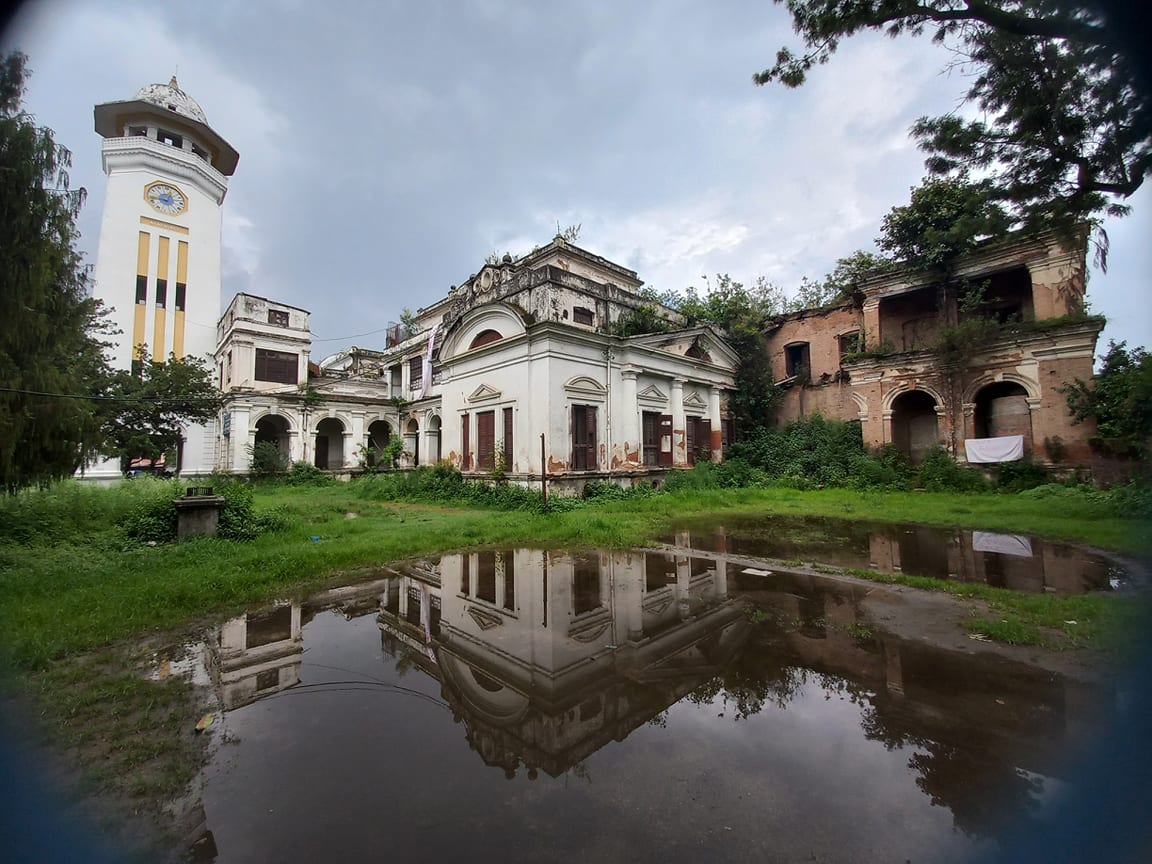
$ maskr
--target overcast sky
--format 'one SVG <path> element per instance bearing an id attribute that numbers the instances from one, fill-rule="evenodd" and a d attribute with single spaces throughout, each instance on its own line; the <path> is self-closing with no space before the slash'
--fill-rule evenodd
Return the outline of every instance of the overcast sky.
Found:
<path id="1" fill-rule="evenodd" d="M 406 307 L 427 306 L 478 269 L 491 251 L 523 253 L 572 223 L 582 224 L 579 245 L 634 269 L 655 289 L 705 287 L 703 276 L 726 272 L 742 282 L 763 275 L 793 294 L 802 277 L 823 277 L 840 257 L 873 245 L 882 218 L 923 176 L 923 160 L 906 133 L 916 118 L 956 108 L 965 80 L 942 72 L 949 57 L 926 39 L 853 38 L 798 91 L 750 83 L 783 44 L 797 45 L 786 10 L 762 0 L 705 3 L 676 0 L 421 0 L 147 3 L 130 0 L 39 0 L 28 4 L 4 36 L 4 47 L 26 51 L 33 71 L 25 106 L 74 153 L 73 181 L 90 192 L 79 226 L 90 262 L 95 251 L 105 190 L 91 108 L 99 102 L 130 99 L 141 86 L 178 74 L 180 86 L 202 106 L 210 124 L 242 154 L 224 205 L 223 303 L 242 290 L 310 309 L 317 359 L 349 344 L 382 347 L 382 329 Z M 1109 272 L 1090 275 L 1091 308 L 1110 317 L 1099 351 L 1109 338 L 1151 345 L 1152 194 L 1146 187 L 1133 200 L 1136 216 L 1106 224 L 1113 244 Z"/>

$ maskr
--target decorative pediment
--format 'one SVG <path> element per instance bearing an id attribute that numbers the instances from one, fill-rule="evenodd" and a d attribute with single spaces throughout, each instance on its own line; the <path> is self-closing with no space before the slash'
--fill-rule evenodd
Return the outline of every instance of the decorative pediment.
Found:
<path id="1" fill-rule="evenodd" d="M 502 396 L 502 391 L 497 390 L 486 384 L 482 384 L 468 396 L 466 401 L 470 403 L 476 403 L 497 400 Z"/>
<path id="2" fill-rule="evenodd" d="M 498 614 L 477 606 L 469 606 L 466 613 L 475 621 L 482 631 L 485 631 L 503 625 L 503 618 Z"/>
<path id="3" fill-rule="evenodd" d="M 637 401 L 662 406 L 668 404 L 668 396 L 654 385 L 650 385 L 637 394 Z"/>
<path id="4" fill-rule="evenodd" d="M 703 409 L 707 407 L 707 401 L 701 397 L 698 392 L 694 391 L 693 392 L 684 396 L 683 400 L 683 404 L 686 408 L 690 407 Z"/>
<path id="5" fill-rule="evenodd" d="M 577 376 L 567 382 L 564 386 L 565 391 L 570 395 L 585 398 L 604 400 L 607 394 L 605 387 L 595 380 L 586 376 Z"/>

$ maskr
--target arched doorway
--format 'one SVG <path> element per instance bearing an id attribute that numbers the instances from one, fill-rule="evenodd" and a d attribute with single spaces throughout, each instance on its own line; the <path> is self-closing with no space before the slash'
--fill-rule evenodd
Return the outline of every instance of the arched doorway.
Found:
<path id="1" fill-rule="evenodd" d="M 975 438 L 987 438 L 1016 435 L 1023 435 L 1025 452 L 1030 453 L 1032 449 L 1032 424 L 1027 392 L 1023 386 L 1014 382 L 1004 381 L 990 384 L 980 389 L 974 399 L 973 427 L 972 431 Z"/>
<path id="2" fill-rule="evenodd" d="M 290 449 L 290 436 L 289 432 L 290 426 L 288 421 L 284 416 L 271 414 L 261 418 L 256 422 L 254 444 L 269 443 L 275 444 L 286 463 L 291 458 Z"/>
<path id="3" fill-rule="evenodd" d="M 918 464 L 922 461 L 927 450 L 937 445 L 939 440 L 938 421 L 936 410 L 937 403 L 934 397 L 922 390 L 914 390 L 899 394 L 892 404 L 892 441 L 896 447 L 908 456 L 912 464 Z"/>
<path id="4" fill-rule="evenodd" d="M 376 420 L 368 426 L 367 461 L 369 466 L 379 465 L 391 469 L 394 465 L 384 463 L 383 454 L 392 437 L 392 430 L 390 424 L 383 420 Z"/>
<path id="5" fill-rule="evenodd" d="M 337 418 L 325 418 L 316 425 L 315 446 L 315 457 L 314 464 L 320 469 L 341 469 L 344 464 L 344 424 Z"/>
<path id="6" fill-rule="evenodd" d="M 418 421 L 414 418 L 410 418 L 405 426 L 404 439 L 404 450 L 411 455 L 411 465 L 415 466 L 420 464 L 419 443 L 419 426 Z"/>
<path id="7" fill-rule="evenodd" d="M 441 451 L 441 430 L 442 422 L 440 416 L 434 415 L 428 420 L 427 439 L 428 458 L 430 462 L 435 463 L 439 462 L 442 458 Z"/>

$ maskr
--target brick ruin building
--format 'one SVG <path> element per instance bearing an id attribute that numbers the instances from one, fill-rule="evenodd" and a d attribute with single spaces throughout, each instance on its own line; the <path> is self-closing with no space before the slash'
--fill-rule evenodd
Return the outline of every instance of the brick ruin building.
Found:
<path id="1" fill-rule="evenodd" d="M 784 392 L 777 420 L 782 423 L 819 413 L 830 418 L 860 421 L 866 446 L 895 445 L 917 463 L 929 447 L 940 444 L 962 462 L 966 457 L 965 440 L 1022 434 L 1025 454 L 1040 463 L 1061 467 L 1086 466 L 1092 462 L 1088 439 L 1094 431 L 1092 423 L 1073 424 L 1061 387 L 1078 378 L 1091 380 L 1097 339 L 1104 325 L 1103 318 L 1085 314 L 1087 235 L 1072 239 L 1046 232 L 989 243 L 957 263 L 953 282 L 983 288 L 983 302 L 970 311 L 932 275 L 900 269 L 871 276 L 858 284 L 852 300 L 841 305 L 784 315 L 769 329 L 768 342 L 774 379 Z M 957 333 L 979 336 L 964 345 Z M 973 326 L 974 315 L 988 323 Z"/>

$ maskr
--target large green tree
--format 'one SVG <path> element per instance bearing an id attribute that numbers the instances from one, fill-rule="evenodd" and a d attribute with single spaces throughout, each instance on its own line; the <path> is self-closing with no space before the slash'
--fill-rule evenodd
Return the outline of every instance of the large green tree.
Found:
<path id="1" fill-rule="evenodd" d="M 98 304 L 87 296 L 87 271 L 75 246 L 77 235 L 74 220 L 85 198 L 85 190 L 69 188 L 70 152 L 55 142 L 51 130 L 39 126 L 21 105 L 27 73 L 25 55 L 15 53 L 0 57 L 0 485 L 7 493 L 72 474 L 99 441 L 100 419 L 87 397 L 103 396 L 107 381 Z"/>
<path id="2" fill-rule="evenodd" d="M 1112 26 L 1097 4 L 1067 0 L 773 0 L 786 5 L 805 47 L 799 54 L 782 47 L 773 66 L 753 76 L 757 84 L 778 81 L 790 87 L 800 86 L 815 65 L 825 63 L 844 39 L 867 29 L 892 35 L 930 33 L 933 39 L 950 47 L 972 73 L 966 99 L 980 111 L 920 118 L 912 129 L 933 174 L 948 175 L 977 169 L 994 179 L 991 192 L 1027 225 L 1051 224 L 1069 226 L 1104 213 L 1121 216 L 1129 211 L 1123 200 L 1132 195 L 1152 172 L 1152 89 L 1140 85 L 1138 61 L 1122 28 Z"/>
<path id="3" fill-rule="evenodd" d="M 113 375 L 108 389 L 109 397 L 103 419 L 101 452 L 110 457 L 118 457 L 124 462 L 134 459 L 147 459 L 154 464 L 161 457 L 175 452 L 183 439 L 185 426 L 191 423 L 205 423 L 215 417 L 223 403 L 222 395 L 213 383 L 210 370 L 197 358 L 190 356 L 180 359 L 170 355 L 168 362 L 155 362 L 141 345 L 139 374 L 122 370 Z"/>
<path id="4" fill-rule="evenodd" d="M 1090 383 L 1079 379 L 1062 389 L 1075 422 L 1096 419 L 1098 432 L 1091 441 L 1100 448 L 1124 457 L 1145 461 L 1149 461 L 1152 444 L 1152 357 L 1141 346 L 1128 351 L 1125 342 L 1110 342 L 1100 370 Z"/>

